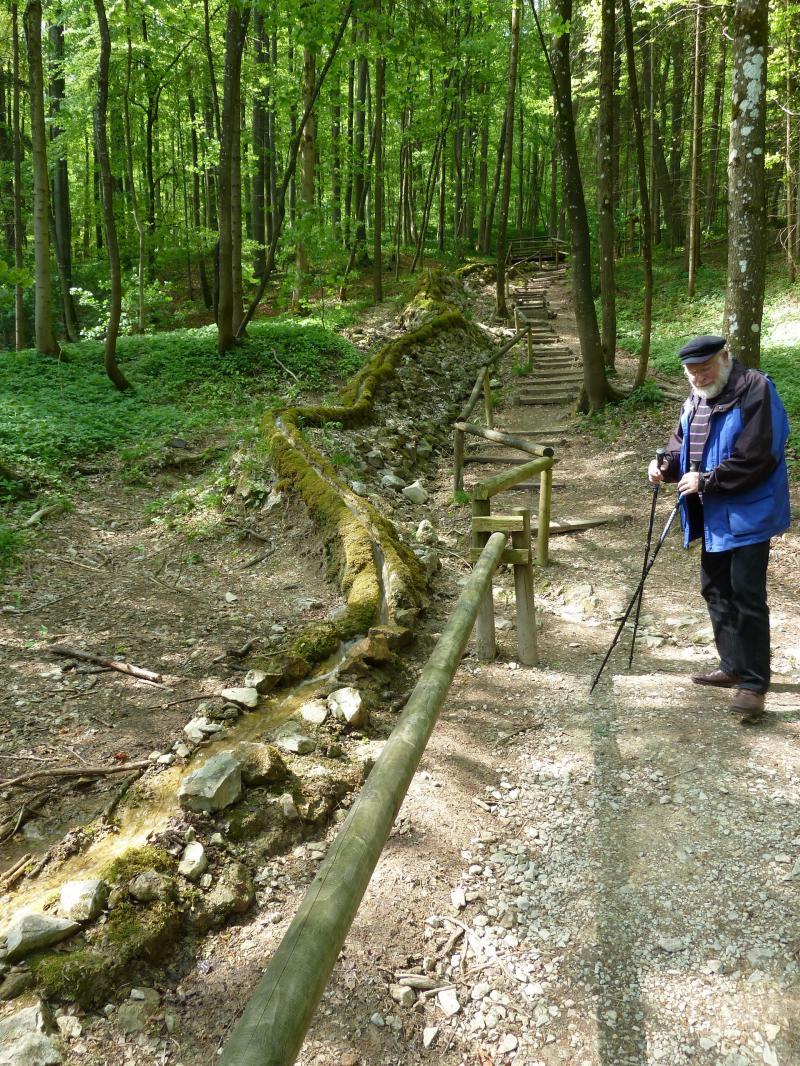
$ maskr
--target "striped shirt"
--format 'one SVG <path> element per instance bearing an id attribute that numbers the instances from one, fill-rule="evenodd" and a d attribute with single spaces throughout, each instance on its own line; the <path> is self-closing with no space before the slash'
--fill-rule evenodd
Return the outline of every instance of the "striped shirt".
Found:
<path id="1" fill-rule="evenodd" d="M 708 435 L 711 411 L 708 401 L 701 396 L 689 426 L 689 458 L 691 463 L 697 462 L 699 470 Z"/>

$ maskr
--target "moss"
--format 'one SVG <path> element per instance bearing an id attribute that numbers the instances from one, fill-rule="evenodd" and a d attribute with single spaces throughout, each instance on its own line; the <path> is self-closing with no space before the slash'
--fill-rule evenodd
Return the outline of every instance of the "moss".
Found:
<path id="1" fill-rule="evenodd" d="M 111 911 L 107 923 L 91 931 L 96 940 L 90 947 L 70 952 L 44 952 L 31 958 L 31 966 L 38 986 L 45 998 L 60 1001 L 78 1002 L 85 1009 L 104 1003 L 113 988 L 137 960 L 155 963 L 162 961 L 172 950 L 182 928 L 180 911 L 174 903 L 158 903 L 148 907 L 138 907 L 124 902 Z"/>
<path id="2" fill-rule="evenodd" d="M 291 648 L 292 653 L 313 663 L 319 662 L 327 658 L 338 650 L 340 641 L 336 627 L 330 622 L 321 622 L 307 627 L 300 636 L 292 643 Z"/>
<path id="3" fill-rule="evenodd" d="M 176 863 L 166 850 L 150 846 L 129 849 L 106 866 L 100 873 L 101 878 L 111 883 L 126 881 L 130 880 L 146 870 L 154 869 L 161 873 L 174 873 L 176 868 Z"/>

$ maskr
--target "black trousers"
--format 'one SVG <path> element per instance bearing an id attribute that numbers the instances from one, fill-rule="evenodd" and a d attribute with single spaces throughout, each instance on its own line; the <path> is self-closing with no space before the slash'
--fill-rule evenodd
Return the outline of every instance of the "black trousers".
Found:
<path id="1" fill-rule="evenodd" d="M 701 557 L 701 592 L 706 601 L 719 654 L 721 670 L 740 677 L 739 687 L 761 693 L 767 692 L 770 680 L 770 633 L 766 586 L 770 545 L 768 541 L 720 552 L 709 552 L 703 547 Z"/>

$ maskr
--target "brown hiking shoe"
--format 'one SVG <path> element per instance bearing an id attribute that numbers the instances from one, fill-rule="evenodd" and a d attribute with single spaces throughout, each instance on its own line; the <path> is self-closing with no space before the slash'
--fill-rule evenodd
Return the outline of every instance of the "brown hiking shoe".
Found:
<path id="1" fill-rule="evenodd" d="M 741 715 L 741 724 L 748 724 L 760 720 L 765 714 L 765 697 L 763 693 L 758 693 L 751 690 L 737 689 L 729 707 L 730 712 Z"/>
<path id="2" fill-rule="evenodd" d="M 696 684 L 724 688 L 734 688 L 738 683 L 738 679 L 737 675 L 727 673 L 721 669 L 717 669 L 707 674 L 691 675 L 691 681 Z"/>

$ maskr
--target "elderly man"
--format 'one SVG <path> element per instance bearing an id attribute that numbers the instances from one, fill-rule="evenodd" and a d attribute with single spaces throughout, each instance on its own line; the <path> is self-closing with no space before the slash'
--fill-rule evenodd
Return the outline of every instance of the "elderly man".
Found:
<path id="1" fill-rule="evenodd" d="M 648 471 L 650 482 L 671 481 L 678 483 L 685 546 L 702 536 L 701 567 L 701 591 L 708 608 L 719 657 L 719 668 L 691 677 L 696 684 L 735 689 L 730 708 L 745 723 L 756 721 L 764 715 L 764 698 L 770 682 L 770 634 L 766 587 L 770 538 L 787 530 L 790 524 L 788 481 L 784 450 L 789 430 L 787 414 L 772 381 L 760 371 L 746 368 L 730 356 L 723 336 L 700 336 L 687 343 L 678 354 L 692 388 L 661 464 L 653 460 Z"/>

